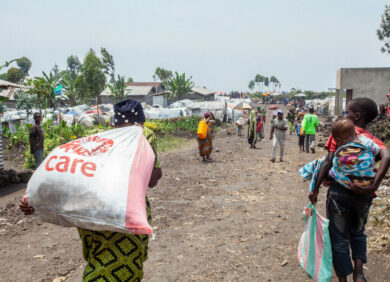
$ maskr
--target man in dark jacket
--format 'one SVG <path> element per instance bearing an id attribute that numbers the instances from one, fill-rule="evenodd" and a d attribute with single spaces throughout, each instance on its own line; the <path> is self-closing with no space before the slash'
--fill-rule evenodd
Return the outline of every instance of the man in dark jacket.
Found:
<path id="1" fill-rule="evenodd" d="M 34 113 L 34 118 L 35 124 L 31 127 L 30 132 L 30 153 L 35 156 L 34 157 L 36 166 L 37 169 L 43 160 L 44 137 L 44 132 L 41 126 L 41 114 L 39 113 Z"/>

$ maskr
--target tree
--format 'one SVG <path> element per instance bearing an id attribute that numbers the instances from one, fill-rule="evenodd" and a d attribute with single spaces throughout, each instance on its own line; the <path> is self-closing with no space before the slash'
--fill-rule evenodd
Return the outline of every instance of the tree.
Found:
<path id="1" fill-rule="evenodd" d="M 46 97 L 50 95 L 46 82 L 44 78 L 38 78 L 36 79 L 31 79 L 26 82 L 25 85 L 29 87 L 29 88 L 25 93 L 32 95 L 36 95 L 39 109 L 39 110 L 42 115 L 42 102 Z"/>
<path id="2" fill-rule="evenodd" d="M 27 93 L 22 93 L 14 96 L 16 96 L 16 108 L 19 110 L 25 110 L 27 115 L 27 120 L 32 111 L 32 109 L 37 107 L 38 103 L 37 95 L 33 94 L 32 95 Z"/>
<path id="3" fill-rule="evenodd" d="M 102 47 L 100 51 L 101 51 L 102 58 L 102 62 L 104 66 L 104 72 L 105 74 L 110 76 L 111 80 L 114 80 L 115 78 L 115 66 L 113 56 L 106 50 L 107 49 Z"/>
<path id="4" fill-rule="evenodd" d="M 273 91 L 275 91 L 276 86 L 280 85 L 280 83 L 276 77 L 275 76 L 271 76 L 270 81 L 272 83 L 273 87 Z"/>
<path id="5" fill-rule="evenodd" d="M 254 80 L 251 80 L 248 85 L 248 88 L 253 91 L 254 87 L 255 89 L 255 84 Z"/>
<path id="6" fill-rule="evenodd" d="M 114 78 L 108 86 L 110 90 L 111 94 L 114 98 L 114 101 L 117 102 L 123 101 L 126 93 L 126 89 L 125 78 L 124 76 L 119 76 L 118 74 L 117 79 Z"/>
<path id="7" fill-rule="evenodd" d="M 268 88 L 270 82 L 268 77 L 264 77 L 264 85 Z"/>
<path id="8" fill-rule="evenodd" d="M 76 87 L 77 73 L 75 77 L 72 72 L 68 72 L 64 72 L 61 77 L 61 81 L 65 90 L 64 94 L 68 99 L 69 100 L 71 105 L 74 106 L 77 104 L 78 97 L 80 93 L 78 88 Z"/>
<path id="9" fill-rule="evenodd" d="M 74 55 L 70 55 L 67 59 L 67 71 L 70 73 L 75 74 L 79 73 L 80 67 L 80 62 L 78 57 Z"/>
<path id="10" fill-rule="evenodd" d="M 255 77 L 254 82 L 258 84 L 259 86 L 259 92 L 260 90 L 260 85 L 262 86 L 261 90 L 262 92 L 263 86 L 263 82 L 264 84 L 265 77 L 259 74 L 258 73 Z"/>
<path id="11" fill-rule="evenodd" d="M 14 59 L 10 61 L 6 61 L 3 65 L 0 65 L 0 70 L 3 70 L 1 69 L 6 68 L 10 66 L 10 64 L 11 64 L 19 59 Z"/>
<path id="12" fill-rule="evenodd" d="M 165 87 L 165 85 L 164 85 L 167 81 L 173 77 L 172 71 L 164 69 L 164 68 L 157 67 L 155 71 L 155 75 L 154 73 L 153 78 L 156 82 L 157 80 L 161 81 L 163 86 Z"/>
<path id="13" fill-rule="evenodd" d="M 96 55 L 94 51 L 90 49 L 85 58 L 81 67 L 81 74 L 76 80 L 76 86 L 83 94 L 84 98 L 88 97 L 89 98 L 98 98 L 101 93 L 104 89 L 106 84 L 106 77 L 104 71 L 105 67 L 101 60 Z"/>
<path id="14" fill-rule="evenodd" d="M 1 102 L 0 103 L 0 115 L 6 111 L 5 105 Z"/>
<path id="15" fill-rule="evenodd" d="M 25 74 L 20 68 L 12 67 L 7 71 L 6 79 L 7 81 L 15 83 L 18 83 L 24 78 Z"/>
<path id="16" fill-rule="evenodd" d="M 55 64 L 51 70 L 51 72 L 53 72 L 54 77 L 59 77 L 60 75 L 60 71 L 57 64 Z"/>
<path id="17" fill-rule="evenodd" d="M 180 75 L 176 72 L 175 71 L 175 76 L 170 79 L 166 82 L 168 90 L 171 92 L 171 97 L 175 97 L 179 100 L 188 95 L 194 85 L 192 81 L 192 77 L 189 77 L 187 80 L 184 73 Z"/>
<path id="18" fill-rule="evenodd" d="M 129 77 L 128 76 L 127 83 L 129 83 L 133 82 L 133 78 Z"/>
<path id="19" fill-rule="evenodd" d="M 381 49 L 382 52 L 390 54 L 390 5 L 385 5 L 385 10 L 381 18 L 381 22 L 380 27 L 377 31 L 377 35 L 379 40 L 383 42 L 383 45 Z"/>
<path id="20" fill-rule="evenodd" d="M 30 69 L 32 65 L 31 60 L 24 56 L 16 60 L 17 65 L 23 72 L 25 77 L 26 76 L 27 76 Z"/>
<path id="21" fill-rule="evenodd" d="M 43 87 L 46 87 L 47 93 L 46 97 L 52 107 L 56 108 L 56 100 L 55 102 L 56 96 L 54 92 L 54 89 L 58 86 L 60 78 L 58 70 L 57 69 L 57 73 L 55 73 L 51 71 L 49 72 L 51 73 L 47 74 L 44 72 L 42 72 L 44 80 L 44 84 Z"/>

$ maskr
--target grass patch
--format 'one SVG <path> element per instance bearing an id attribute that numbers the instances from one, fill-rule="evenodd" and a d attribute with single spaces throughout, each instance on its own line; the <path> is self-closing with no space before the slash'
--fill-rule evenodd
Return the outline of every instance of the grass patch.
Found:
<path id="1" fill-rule="evenodd" d="M 170 135 L 167 135 L 163 136 L 159 136 L 156 141 L 157 145 L 157 151 L 160 152 L 167 152 L 175 150 L 181 148 L 190 144 L 194 142 L 195 141 L 191 140 L 185 138 L 177 137 Z"/>

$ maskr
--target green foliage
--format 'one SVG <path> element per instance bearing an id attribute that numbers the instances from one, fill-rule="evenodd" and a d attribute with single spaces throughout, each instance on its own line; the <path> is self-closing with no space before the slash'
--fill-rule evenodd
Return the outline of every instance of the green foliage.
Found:
<path id="1" fill-rule="evenodd" d="M 151 120 L 147 121 L 144 125 L 154 131 L 158 135 L 170 134 L 175 133 L 181 132 L 196 133 L 198 128 L 199 117 L 193 116 L 191 117 L 184 117 L 168 119 L 160 120 Z"/>
<path id="2" fill-rule="evenodd" d="M 37 95 L 38 105 L 40 111 L 41 113 L 42 107 L 42 100 L 46 98 L 46 97 L 50 95 L 49 90 L 46 84 L 46 82 L 44 78 L 39 78 L 35 79 L 30 79 L 24 84 L 30 88 L 24 92 L 31 95 Z"/>
<path id="3" fill-rule="evenodd" d="M 129 77 L 127 79 L 127 83 L 129 83 L 134 82 L 133 78 Z"/>
<path id="4" fill-rule="evenodd" d="M 29 74 L 28 73 L 32 65 L 31 60 L 24 56 L 16 60 L 17 64 L 17 65 L 23 72 L 25 76 Z"/>
<path id="5" fill-rule="evenodd" d="M 267 88 L 268 87 L 270 82 L 268 77 L 265 77 L 264 80 L 264 84 Z"/>
<path id="6" fill-rule="evenodd" d="M 148 121 L 143 125 L 153 130 L 159 137 L 157 142 L 159 151 L 168 151 L 183 146 L 187 141 L 183 138 L 173 137 L 172 134 L 176 134 L 189 133 L 193 134 L 197 132 L 199 117 L 183 117 L 166 120 L 158 120 Z M 87 128 L 76 123 L 75 125 L 67 126 L 65 120 L 58 124 L 53 124 L 51 120 L 45 120 L 41 125 L 45 133 L 44 144 L 44 158 L 55 148 L 72 140 L 91 135 L 100 133 L 114 128 L 108 125 L 100 124 L 92 128 Z M 8 128 L 4 128 L 3 135 L 10 140 L 9 141 L 8 149 L 12 148 L 13 146 L 22 147 L 24 151 L 25 162 L 24 167 L 27 168 L 35 168 L 35 164 L 33 156 L 30 154 L 29 141 L 29 134 L 32 124 L 26 124 L 24 125 L 16 125 L 16 132 L 12 135 Z"/>
<path id="7" fill-rule="evenodd" d="M 79 59 L 76 55 L 72 55 L 67 58 L 67 71 L 70 73 L 75 74 L 79 73 L 81 63 L 80 63 Z"/>
<path id="8" fill-rule="evenodd" d="M 13 83 L 18 83 L 25 77 L 25 73 L 21 69 L 14 67 L 12 67 L 8 69 L 6 77 L 6 80 Z"/>
<path id="9" fill-rule="evenodd" d="M 61 76 L 61 81 L 65 90 L 64 94 L 68 99 L 72 107 L 76 105 L 78 100 L 79 90 L 76 86 L 76 81 L 77 77 L 78 77 L 76 73 L 68 72 L 64 72 Z"/>
<path id="10" fill-rule="evenodd" d="M 57 68 L 56 69 L 56 64 L 53 69 L 53 73 L 51 70 L 49 74 L 47 74 L 44 72 L 42 72 L 44 80 L 44 84 L 42 86 L 47 89 L 46 90 L 46 98 L 52 107 L 56 108 L 56 101 L 55 103 L 56 97 L 54 91 L 54 89 L 58 86 L 60 79 L 60 74 L 57 66 Z"/>
<path id="11" fill-rule="evenodd" d="M 181 99 L 188 95 L 194 85 L 192 81 L 192 76 L 187 79 L 186 78 L 185 73 L 184 73 L 180 75 L 176 72 L 175 71 L 175 76 L 170 79 L 166 82 L 166 86 L 171 93 L 171 97 L 174 97 L 178 99 Z"/>
<path id="12" fill-rule="evenodd" d="M 35 94 L 21 93 L 17 95 L 16 96 L 16 108 L 19 110 L 25 110 L 27 115 L 27 120 L 28 118 L 28 116 L 32 113 L 32 109 L 37 107 L 38 103 L 37 95 Z"/>
<path id="13" fill-rule="evenodd" d="M 157 67 L 155 71 L 155 75 L 154 73 L 153 78 L 156 82 L 157 80 L 161 81 L 165 88 L 165 83 L 173 77 L 173 75 L 172 71 L 164 69 L 164 68 Z"/>
<path id="14" fill-rule="evenodd" d="M 6 109 L 4 104 L 0 102 L 0 115 L 4 112 L 5 112 Z"/>
<path id="15" fill-rule="evenodd" d="M 106 84 L 106 77 L 103 71 L 105 67 L 101 60 L 96 56 L 94 50 L 90 49 L 85 58 L 81 67 L 81 75 L 77 77 L 75 84 L 78 89 L 85 95 L 81 98 L 97 98 L 104 89 Z"/>
<path id="16" fill-rule="evenodd" d="M 270 82 L 271 82 L 273 87 L 273 91 L 275 91 L 275 88 L 278 87 L 280 88 L 281 85 L 279 81 L 275 76 L 271 76 L 270 78 Z"/>
<path id="17" fill-rule="evenodd" d="M 390 5 L 385 5 L 385 9 L 383 14 L 381 18 L 381 22 L 380 27 L 377 31 L 377 35 L 379 40 L 383 42 L 383 46 L 381 47 L 381 51 L 384 53 L 390 54 Z"/>
<path id="18" fill-rule="evenodd" d="M 117 79 L 113 78 L 108 86 L 110 90 L 111 94 L 114 98 L 115 103 L 120 101 L 124 100 L 124 99 L 126 92 L 125 77 L 123 76 L 119 76 L 118 74 Z"/>
<path id="19" fill-rule="evenodd" d="M 256 74 L 255 79 L 254 77 L 254 81 L 257 85 L 258 83 L 259 89 L 260 91 L 260 86 L 262 87 L 261 90 L 261 91 L 263 90 L 263 86 L 265 79 L 265 77 L 259 74 Z"/>
<path id="20" fill-rule="evenodd" d="M 2 68 L 7 68 L 14 62 L 18 60 L 16 59 L 12 59 L 14 60 L 7 61 L 2 65 L 0 65 L 0 70 L 4 69 Z"/>
<path id="21" fill-rule="evenodd" d="M 253 80 L 251 80 L 248 85 L 248 88 L 253 91 L 255 87 L 255 81 Z"/>
<path id="22" fill-rule="evenodd" d="M 110 76 L 110 77 L 112 81 L 115 77 L 115 65 L 113 57 L 106 49 L 102 47 L 100 51 L 101 51 L 102 58 L 102 62 L 104 66 L 104 73 Z"/>

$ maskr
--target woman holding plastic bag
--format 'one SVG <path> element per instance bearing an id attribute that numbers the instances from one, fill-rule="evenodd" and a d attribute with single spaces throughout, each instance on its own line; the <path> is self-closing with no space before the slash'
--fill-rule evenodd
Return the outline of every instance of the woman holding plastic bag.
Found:
<path id="1" fill-rule="evenodd" d="M 148 243 L 149 237 L 146 235 L 139 235 L 108 231 L 94 231 L 81 228 L 78 228 L 83 247 L 83 255 L 87 263 L 83 276 L 83 281 L 96 281 L 98 278 L 106 281 L 140 281 L 143 276 L 143 262 L 147 259 Z M 156 156 L 154 166 L 149 183 L 149 187 L 154 187 L 162 176 L 162 172 L 157 157 L 156 150 L 155 135 L 149 128 L 143 128 L 143 124 L 145 122 L 145 118 L 142 107 L 139 103 L 133 100 L 127 100 L 114 105 L 116 127 L 138 126 L 142 127 L 144 135 L 154 151 Z M 35 210 L 24 200 L 21 201 L 21 210 L 26 214 L 32 214 Z M 146 208 L 148 222 L 151 223 L 151 213 L 149 200 L 146 197 Z"/>
<path id="2" fill-rule="evenodd" d="M 389 167 L 390 159 L 390 155 L 384 143 L 366 130 L 367 124 L 374 120 L 378 114 L 377 104 L 369 98 L 357 98 L 352 100 L 348 103 L 346 108 L 347 114 L 346 118 L 350 120 L 354 123 L 354 127 L 357 137 L 362 136 L 369 139 L 373 142 L 380 148 L 380 153 L 376 161 L 381 161 L 374 180 L 371 185 L 365 186 L 351 185 L 349 190 L 333 179 L 328 190 L 326 208 L 329 221 L 329 230 L 332 247 L 333 261 L 333 265 L 340 282 L 347 281 L 347 276 L 353 273 L 353 277 L 354 281 L 366 281 L 363 271 L 363 264 L 367 262 L 367 250 L 366 242 L 365 227 L 373 198 L 376 197 L 375 192 L 378 188 Z M 312 203 L 316 204 L 320 186 L 324 181 L 332 167 L 333 160 L 339 146 L 331 134 L 325 146 L 328 151 L 328 155 L 323 160 L 318 171 L 318 176 L 315 182 L 313 193 L 309 197 Z M 352 254 L 353 266 L 351 261 L 350 248 Z"/>

